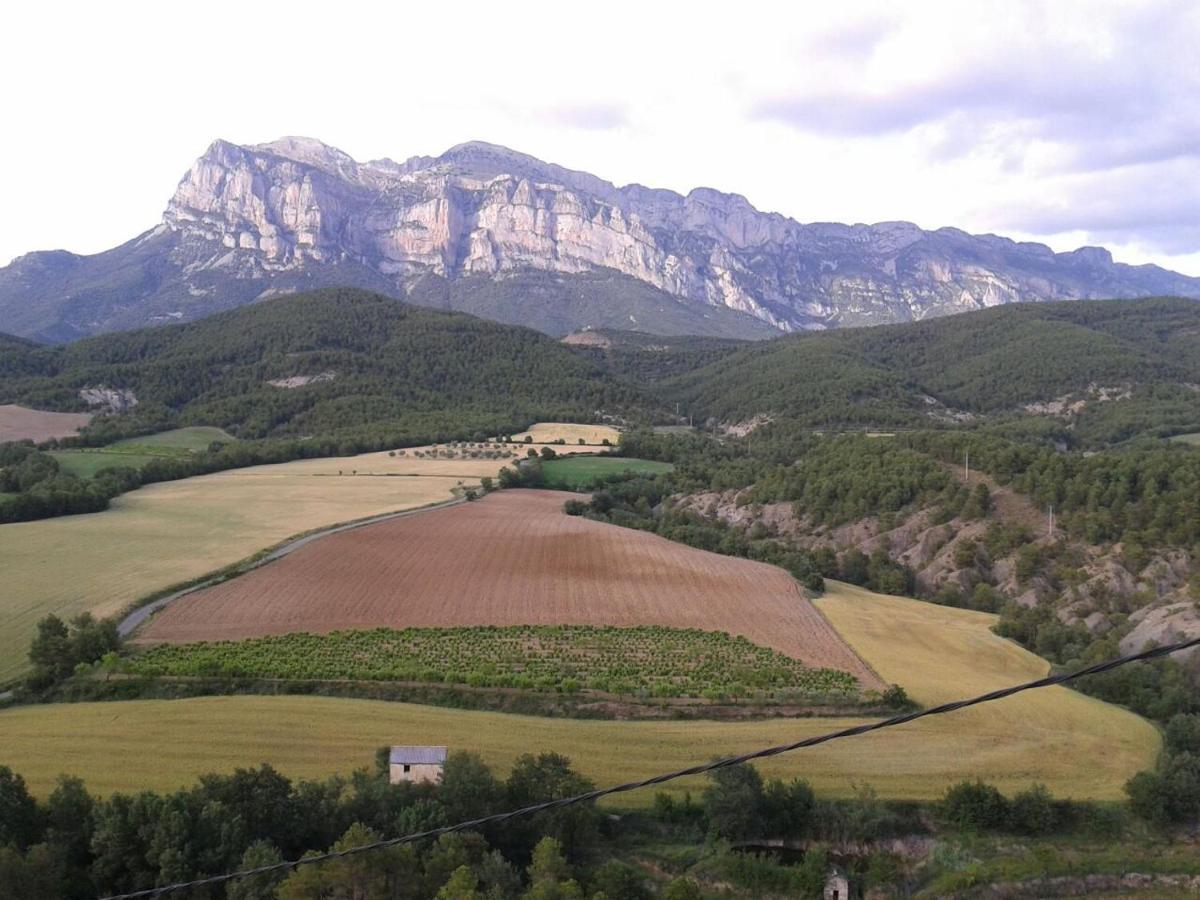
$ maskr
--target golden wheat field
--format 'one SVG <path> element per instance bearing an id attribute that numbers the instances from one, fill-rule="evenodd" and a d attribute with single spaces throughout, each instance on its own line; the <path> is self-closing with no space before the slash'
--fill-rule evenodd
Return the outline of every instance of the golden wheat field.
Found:
<path id="1" fill-rule="evenodd" d="M 556 440 L 563 440 L 569 445 L 576 445 L 581 437 L 586 444 L 599 445 L 606 439 L 614 446 L 618 445 L 620 434 L 619 430 L 611 426 L 597 425 L 584 425 L 569 423 L 540 423 L 531 427 L 528 431 L 512 436 L 512 440 L 520 442 L 529 437 L 535 442 L 551 443 Z"/>
<path id="2" fill-rule="evenodd" d="M 724 722 L 669 721 L 629 722 L 550 719 L 350 699 L 250 696 L 41 706 L 0 711 L 0 756 L 45 796 L 61 771 L 80 775 L 98 792 L 182 786 L 204 772 L 269 762 L 294 777 L 320 777 L 370 764 L 375 747 L 388 743 L 441 744 L 479 752 L 502 772 L 522 753 L 555 750 L 569 755 L 580 770 L 602 785 L 691 764 L 711 757 L 799 739 L 856 723 L 855 719 L 813 719 Z M 869 784 L 885 798 L 935 799 L 954 781 L 979 776 L 1010 792 L 1040 781 L 1061 797 L 1118 799 L 1129 776 L 1152 765 L 1159 750 L 1159 734 L 1150 724 L 1126 711 L 1053 687 L 970 710 L 780 756 L 761 766 L 767 775 L 808 778 L 826 796 L 846 796 Z M 831 582 L 827 596 L 818 604 L 849 641 L 886 678 L 904 684 L 921 702 L 930 703 L 1007 685 L 1045 672 L 1044 662 L 989 632 L 994 617 L 879 595 Z M 615 799 L 614 805 L 648 804 L 650 793 Z M 673 783 L 672 792 L 701 789 L 701 779 Z M 128 766 L 129 758 L 154 759 L 153 767 Z"/>

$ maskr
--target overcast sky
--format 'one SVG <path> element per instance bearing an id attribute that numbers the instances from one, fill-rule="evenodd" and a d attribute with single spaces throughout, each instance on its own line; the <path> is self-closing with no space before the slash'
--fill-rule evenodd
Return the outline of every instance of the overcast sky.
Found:
<path id="1" fill-rule="evenodd" d="M 0 101 L 6 136 L 0 144 L 0 264 L 29 250 L 59 248 L 86 253 L 108 249 L 155 225 L 179 178 L 215 137 L 255 144 L 289 134 L 316 136 L 361 160 L 437 153 L 468 139 L 488 140 L 615 181 L 686 190 L 702 185 L 743 194 L 756 206 L 807 221 L 871 222 L 900 219 L 1045 241 L 1058 250 L 1103 243 L 1123 262 L 1152 262 L 1200 276 L 1200 4 L 1195 2 L 797 3 L 552 2 L 548 3 L 323 3 L 139 3 L 25 3 L 5 8 Z"/>

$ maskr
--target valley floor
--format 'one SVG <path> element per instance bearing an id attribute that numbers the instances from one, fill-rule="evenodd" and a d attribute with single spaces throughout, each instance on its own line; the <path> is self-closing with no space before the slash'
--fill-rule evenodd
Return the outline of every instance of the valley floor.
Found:
<path id="1" fill-rule="evenodd" d="M 555 750 L 567 754 L 580 772 L 604 785 L 731 753 L 827 732 L 859 720 L 807 719 L 742 722 L 624 722 L 551 719 L 335 698 L 236 696 L 182 700 L 63 704 L 16 708 L 0 712 L 0 760 L 25 776 L 33 790 L 45 796 L 61 772 L 79 775 L 98 793 L 179 787 L 206 773 L 268 761 L 293 777 L 317 777 L 370 765 L 376 746 L 398 743 L 441 744 L 480 752 L 488 763 L 504 772 L 521 753 Z M 761 765 L 765 775 L 807 778 L 824 796 L 851 796 L 860 785 L 871 785 L 885 798 L 935 799 L 954 781 L 982 776 L 1008 794 L 1039 781 L 1059 797 L 1120 800 L 1124 782 L 1135 772 L 1152 767 L 1161 746 L 1155 727 L 1130 713 L 1062 688 L 1050 688 L 969 710 L 785 755 Z M 991 633 L 992 616 L 880 595 L 833 582 L 819 607 L 852 646 L 887 680 L 900 683 L 920 702 L 930 704 L 1011 684 L 1045 673 L 1046 662 Z M 653 798 L 650 792 L 617 799 L 616 805 L 646 805 Z M 702 789 L 698 779 L 670 785 L 675 794 Z"/>

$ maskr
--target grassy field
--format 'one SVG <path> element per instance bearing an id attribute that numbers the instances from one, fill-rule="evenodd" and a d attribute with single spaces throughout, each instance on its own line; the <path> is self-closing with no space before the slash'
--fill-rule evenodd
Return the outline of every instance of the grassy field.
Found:
<path id="1" fill-rule="evenodd" d="M 852 719 L 769 720 L 749 722 L 626 722 L 549 719 L 334 698 L 249 696 L 32 707 L 0 711 L 0 759 L 22 774 L 43 797 L 61 771 L 80 775 L 98 792 L 184 786 L 201 773 L 269 761 L 291 776 L 318 777 L 370 764 L 375 747 L 393 743 L 440 744 L 478 751 L 502 772 L 522 753 L 555 750 L 568 754 L 580 770 L 604 785 L 723 755 L 794 740 L 854 723 Z M 1132 714 L 1060 688 L 1051 688 L 966 711 L 780 756 L 761 765 L 770 776 L 804 776 L 826 795 L 847 796 L 859 785 L 872 784 L 883 797 L 936 799 L 952 781 L 982 776 L 1008 793 L 1041 781 L 1059 796 L 1118 800 L 1127 777 L 1152 765 L 1160 748 L 1157 730 Z M 1009 684 L 1045 672 L 1046 663 L 990 633 L 993 616 L 878 595 L 832 582 L 821 608 L 884 676 L 905 685 L 916 698 L 928 704 Z M 651 793 L 619 798 L 617 805 L 646 804 Z M 698 790 L 702 780 L 675 782 L 671 791 Z M 153 765 L 129 766 L 130 758 L 153 760 Z"/>
<path id="2" fill-rule="evenodd" d="M 91 478 L 102 469 L 122 467 L 138 468 L 155 459 L 162 458 L 162 454 L 152 454 L 133 452 L 113 452 L 97 449 L 71 449 L 50 451 L 50 455 L 57 460 L 61 471 L 85 479 Z"/>
<path id="3" fill-rule="evenodd" d="M 1173 436 L 1170 440 L 1177 442 L 1196 446 L 1200 446 L 1200 432 L 1195 433 L 1185 434 Z"/>
<path id="4" fill-rule="evenodd" d="M 504 460 L 414 458 L 410 452 L 402 458 L 380 453 L 344 458 L 328 458 L 249 468 L 151 485 L 117 498 L 108 511 L 0 526 L 0 567 L 4 588 L 0 593 L 0 683 L 19 675 L 26 668 L 26 651 L 37 620 L 52 612 L 65 616 L 84 611 L 110 616 L 147 594 L 221 568 L 306 530 L 390 511 L 417 507 L 448 499 L 459 484 L 474 484 L 481 475 L 496 475 Z M 405 477 L 361 477 L 371 474 Z"/>
<path id="5" fill-rule="evenodd" d="M 101 448 L 82 448 L 50 452 L 64 471 L 82 478 L 90 478 L 104 468 L 123 467 L 138 468 L 155 459 L 166 458 L 182 458 L 206 448 L 214 441 L 229 442 L 236 440 L 220 428 L 204 426 L 192 426 L 151 435 L 121 440 Z"/>
<path id="6" fill-rule="evenodd" d="M 552 485 L 563 485 L 573 490 L 582 488 L 591 484 L 598 478 L 622 473 L 643 474 L 655 474 L 671 470 L 672 464 L 664 462 L 608 456 L 581 456 L 568 459 L 555 459 L 543 463 L 542 468 L 547 484 Z"/>
<path id="7" fill-rule="evenodd" d="M 125 439 L 113 443 L 106 448 L 114 451 L 128 449 L 132 450 L 153 449 L 195 451 L 203 450 L 216 440 L 228 444 L 236 439 L 220 428 L 208 426 L 190 426 L 151 435 Z"/>
<path id="8" fill-rule="evenodd" d="M 335 632 L 324 635 L 298 633 L 245 640 L 156 646 L 130 660 L 131 671 L 152 675 L 420 681 L 555 692 L 587 690 L 643 697 L 672 697 L 854 703 L 860 692 L 854 676 L 837 670 L 809 668 L 789 656 L 723 632 L 648 626 L 619 628 L 602 626 L 553 625 L 543 626 L 383 629 Z"/>
<path id="9" fill-rule="evenodd" d="M 615 427 L 600 425 L 584 425 L 569 423 L 540 423 L 531 427 L 529 431 L 511 436 L 513 441 L 523 442 L 529 436 L 533 442 L 551 443 L 560 439 L 571 445 L 577 445 L 580 438 L 588 445 L 601 445 L 606 439 L 615 447 L 619 441 L 620 433 Z"/>

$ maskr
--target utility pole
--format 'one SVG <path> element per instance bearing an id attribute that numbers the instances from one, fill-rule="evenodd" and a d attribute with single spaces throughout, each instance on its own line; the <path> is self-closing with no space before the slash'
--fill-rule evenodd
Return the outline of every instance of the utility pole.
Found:
<path id="1" fill-rule="evenodd" d="M 1048 537 L 1052 539 L 1054 535 L 1054 517 L 1053 506 L 1051 503 L 1048 507 Z"/>
<path id="2" fill-rule="evenodd" d="M 965 480 L 968 484 L 970 479 L 969 456 L 969 447 L 965 451 Z"/>

